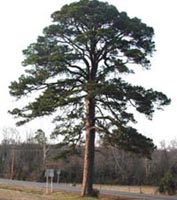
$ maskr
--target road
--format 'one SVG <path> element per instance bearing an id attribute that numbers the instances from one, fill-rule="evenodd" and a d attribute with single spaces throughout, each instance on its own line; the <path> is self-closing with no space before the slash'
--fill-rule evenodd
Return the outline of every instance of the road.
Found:
<path id="1" fill-rule="evenodd" d="M 123 196 L 135 198 L 139 198 L 145 200 L 177 200 L 177 196 L 173 196 L 159 195 L 155 195 L 143 194 L 135 193 L 125 192 L 110 190 L 105 190 L 101 189 L 100 192 L 101 194 L 105 194 L 119 196 Z M 24 181 L 15 180 L 5 179 L 1 179 L 0 177 L 0 183 L 4 183 L 8 184 L 8 183 L 12 184 L 21 185 L 31 186 L 46 187 L 46 185 L 47 184 L 38 182 Z M 54 183 L 53 186 L 54 189 L 59 189 L 69 191 L 73 191 L 78 192 L 82 189 L 78 186 L 73 186 L 69 184 L 61 184 L 63 183 L 58 184 Z"/>

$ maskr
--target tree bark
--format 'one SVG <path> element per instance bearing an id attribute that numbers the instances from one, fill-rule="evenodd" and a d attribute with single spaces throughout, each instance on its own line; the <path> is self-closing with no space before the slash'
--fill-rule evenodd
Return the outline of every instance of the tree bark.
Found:
<path id="1" fill-rule="evenodd" d="M 15 151 L 16 150 L 12 149 L 12 155 L 11 166 L 10 179 L 13 179 L 14 175 L 14 167 L 15 155 Z"/>
<path id="2" fill-rule="evenodd" d="M 84 196 L 92 196 L 93 192 L 93 184 L 94 166 L 94 162 L 95 140 L 95 104 L 94 99 L 90 98 L 87 98 L 85 104 L 86 102 L 86 131 L 85 148 L 84 159 L 83 178 L 81 195 Z"/>

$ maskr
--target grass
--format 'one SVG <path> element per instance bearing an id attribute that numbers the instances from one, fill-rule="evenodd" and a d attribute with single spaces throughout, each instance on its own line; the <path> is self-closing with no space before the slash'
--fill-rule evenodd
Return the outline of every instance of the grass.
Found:
<path id="1" fill-rule="evenodd" d="M 153 186 L 132 186 L 116 185 L 94 185 L 94 188 L 98 189 L 99 191 L 100 189 L 113 190 L 126 192 L 139 193 L 146 194 L 150 194 L 154 195 L 158 194 L 158 188 Z"/>
<path id="2" fill-rule="evenodd" d="M 73 192 L 59 191 L 57 190 L 52 193 L 48 194 L 45 193 L 45 188 L 26 186 L 22 186 L 11 184 L 0 184 L 0 200 L 44 200 L 99 200 L 136 200 L 132 198 L 119 197 L 104 195 L 100 195 L 100 197 L 98 198 L 85 197 L 81 197 L 79 193 Z"/>

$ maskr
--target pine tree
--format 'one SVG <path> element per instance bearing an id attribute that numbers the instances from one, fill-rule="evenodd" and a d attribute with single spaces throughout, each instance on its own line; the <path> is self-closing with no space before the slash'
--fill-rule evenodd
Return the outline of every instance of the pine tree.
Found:
<path id="1" fill-rule="evenodd" d="M 54 120 L 56 127 L 52 135 L 62 135 L 64 144 L 76 145 L 85 139 L 85 150 L 83 180 L 82 195 L 91 195 L 93 191 L 94 153 L 95 134 L 97 134 L 104 142 L 148 157 L 155 148 L 152 140 L 142 135 L 134 128 L 130 126 L 130 122 L 135 123 L 134 115 L 129 108 L 132 107 L 140 113 L 145 114 L 148 118 L 152 118 L 154 111 L 170 103 L 170 101 L 165 94 L 151 89 L 146 89 L 141 86 L 135 86 L 124 80 L 125 75 L 133 73 L 135 68 L 140 66 L 145 69 L 150 69 L 150 57 L 155 49 L 155 45 L 153 39 L 154 32 L 152 28 L 143 23 L 137 18 L 131 18 L 124 12 L 119 12 L 116 7 L 107 3 L 94 0 L 82 0 L 64 6 L 51 15 L 53 23 L 44 29 L 42 36 L 39 36 L 36 42 L 29 45 L 27 49 L 23 51 L 25 57 L 23 64 L 25 67 L 25 72 L 17 81 L 13 81 L 10 86 L 10 95 L 20 98 L 38 91 L 39 95 L 36 99 L 25 106 L 21 108 L 16 108 L 9 112 L 21 120 L 16 125 L 21 125 L 34 119 L 46 115 L 57 114 Z"/>

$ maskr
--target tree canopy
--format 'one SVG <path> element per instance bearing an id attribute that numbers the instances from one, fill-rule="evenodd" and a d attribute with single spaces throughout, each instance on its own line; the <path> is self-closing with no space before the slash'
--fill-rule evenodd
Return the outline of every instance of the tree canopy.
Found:
<path id="1" fill-rule="evenodd" d="M 91 164 L 93 166 L 95 131 L 106 144 L 110 144 L 149 157 L 155 147 L 151 139 L 147 138 L 138 132 L 131 124 L 136 122 L 133 112 L 129 111 L 131 106 L 138 112 L 144 114 L 151 119 L 155 110 L 169 104 L 170 100 L 164 93 L 150 89 L 146 89 L 141 86 L 133 85 L 125 80 L 125 75 L 133 73 L 136 68 L 140 66 L 145 69 L 150 69 L 150 58 L 155 48 L 153 37 L 154 33 L 153 28 L 148 26 L 136 17 L 130 18 L 126 12 L 119 12 L 116 7 L 105 2 L 101 2 L 96 0 L 82 0 L 64 6 L 58 11 L 54 12 L 51 16 L 53 20 L 52 24 L 43 30 L 43 35 L 38 37 L 36 42 L 29 45 L 27 49 L 23 51 L 25 57 L 23 63 L 25 68 L 25 72 L 17 81 L 13 81 L 10 86 L 10 95 L 20 98 L 30 94 L 33 95 L 37 91 L 39 95 L 35 99 L 35 100 L 20 108 L 15 108 L 9 112 L 21 120 L 16 124 L 21 125 L 38 117 L 54 114 L 54 121 L 56 125 L 53 135 L 60 135 L 64 136 L 63 143 L 75 145 L 79 142 L 83 142 L 86 133 L 86 144 L 92 136 L 91 143 L 88 142 L 88 148 L 91 152 L 90 157 L 93 157 Z"/>

